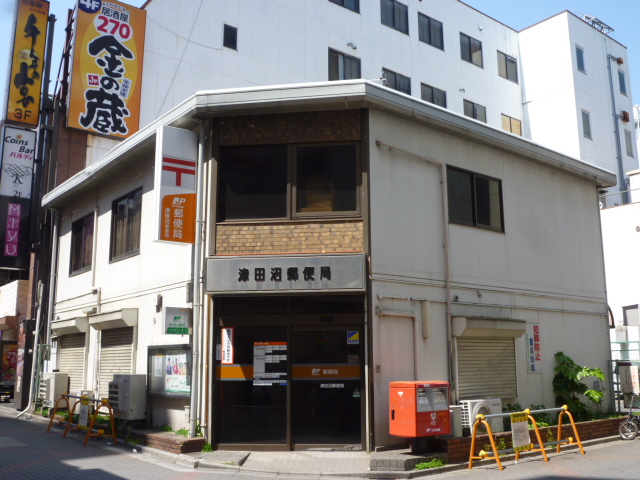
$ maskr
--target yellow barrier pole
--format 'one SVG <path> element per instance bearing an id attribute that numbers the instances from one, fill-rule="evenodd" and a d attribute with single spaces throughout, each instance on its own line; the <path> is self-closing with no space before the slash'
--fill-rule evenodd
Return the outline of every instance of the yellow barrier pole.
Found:
<path id="1" fill-rule="evenodd" d="M 529 420 L 531 420 L 538 442 L 539 448 L 535 448 L 532 442 L 530 451 L 540 451 L 544 458 L 545 462 L 548 462 L 549 460 L 546 454 L 544 446 L 544 442 L 542 440 L 540 433 L 538 429 L 537 423 L 533 417 L 530 413 L 530 409 L 525 409 L 524 411 L 527 415 Z M 516 463 L 519 459 L 519 450 L 516 454 Z"/>
<path id="2" fill-rule="evenodd" d="M 558 436 L 557 453 L 560 453 L 563 442 L 561 442 L 562 438 L 562 418 L 563 414 L 567 414 L 571 423 L 574 434 L 576 438 L 576 442 L 579 447 L 581 454 L 585 454 L 578 432 L 577 427 L 572 416 L 568 410 L 567 405 L 563 405 L 562 408 L 563 409 L 560 413 L 558 419 Z M 565 444 L 573 444 L 573 439 L 570 436 Z"/>
<path id="3" fill-rule="evenodd" d="M 67 404 L 67 409 L 69 412 L 69 400 L 66 394 L 62 394 L 62 396 L 57 400 L 52 414 L 50 420 L 46 433 L 49 433 L 56 414 L 57 412 L 59 403 L 63 400 L 65 400 Z"/>
<path id="4" fill-rule="evenodd" d="M 76 408 L 80 402 L 79 400 L 74 403 L 74 404 L 69 414 L 68 422 L 63 435 L 63 438 L 66 438 L 66 436 L 72 424 L 73 418 L 74 417 Z M 78 428 L 74 428 L 75 431 Z"/>
<path id="5" fill-rule="evenodd" d="M 106 407 L 110 418 L 111 430 L 111 434 L 115 446 L 117 443 L 117 437 L 114 422 L 113 409 L 108 403 L 108 399 L 104 398 L 106 399 L 101 399 L 101 403 L 96 409 L 91 419 L 87 433 L 84 442 L 85 447 L 91 437 L 98 437 L 104 435 L 104 430 L 99 430 L 96 434 L 92 433 L 94 425 L 98 415 L 101 408 Z"/>
<path id="6" fill-rule="evenodd" d="M 473 469 L 473 459 L 495 459 L 500 471 L 504 470 L 500 461 L 498 452 L 489 423 L 485 420 L 485 416 L 482 414 L 476 415 L 476 421 L 474 424 L 469 463 L 469 469 Z M 487 427 L 487 432 L 494 455 L 493 457 L 488 456 L 483 450 L 480 452 L 479 456 L 474 456 L 477 427 L 482 423 Z"/>

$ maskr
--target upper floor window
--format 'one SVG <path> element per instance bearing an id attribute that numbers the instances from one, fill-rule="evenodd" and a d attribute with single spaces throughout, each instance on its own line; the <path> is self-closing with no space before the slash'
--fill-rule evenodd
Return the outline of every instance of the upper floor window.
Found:
<path id="1" fill-rule="evenodd" d="M 220 148 L 218 214 L 219 221 L 270 218 L 298 218 L 306 216 L 351 215 L 357 214 L 359 209 L 358 194 L 360 182 L 360 167 L 358 151 L 355 144 L 296 145 L 224 147 Z"/>
<path id="2" fill-rule="evenodd" d="M 633 139 L 631 131 L 625 129 L 624 134 L 625 138 L 626 154 L 631 157 L 634 157 L 633 148 Z"/>
<path id="3" fill-rule="evenodd" d="M 329 80 L 344 80 L 361 78 L 360 69 L 360 59 L 331 49 L 329 49 Z"/>
<path id="4" fill-rule="evenodd" d="M 486 123 L 486 108 L 483 106 L 467 100 L 464 100 L 464 115 Z"/>
<path id="5" fill-rule="evenodd" d="M 425 84 L 421 84 L 421 99 L 439 106 L 446 108 L 446 93 L 445 91 L 429 85 Z"/>
<path id="6" fill-rule="evenodd" d="M 587 138 L 592 139 L 590 121 L 590 116 L 589 112 L 583 110 L 581 111 L 583 130 L 583 136 Z"/>
<path id="7" fill-rule="evenodd" d="M 460 38 L 461 58 L 466 61 L 483 68 L 482 46 L 482 42 L 465 34 L 460 31 Z"/>
<path id="8" fill-rule="evenodd" d="M 411 95 L 411 82 L 410 78 L 387 69 L 383 69 L 383 75 L 386 82 L 386 86 L 399 91 L 406 94 Z"/>
<path id="9" fill-rule="evenodd" d="M 624 72 L 619 70 L 618 74 L 620 93 L 626 96 L 627 94 L 626 83 L 625 74 Z"/>
<path id="10" fill-rule="evenodd" d="M 328 0 L 331 2 L 353 11 L 357 13 L 359 13 L 359 0 Z"/>
<path id="11" fill-rule="evenodd" d="M 500 180 L 451 167 L 447 167 L 447 179 L 449 222 L 485 228 L 503 232 L 503 218 L 501 184 Z"/>
<path id="12" fill-rule="evenodd" d="M 381 20 L 382 24 L 390 27 L 407 34 L 409 33 L 408 22 L 408 10 L 407 6 L 395 0 L 381 0 Z"/>
<path id="13" fill-rule="evenodd" d="M 583 72 L 581 73 L 586 73 L 585 62 L 584 53 L 584 49 L 577 45 L 575 47 L 577 66 L 578 71 Z"/>
<path id="14" fill-rule="evenodd" d="M 443 37 L 443 23 L 420 13 L 418 13 L 419 39 L 421 41 L 439 49 L 444 50 Z"/>
<path id="15" fill-rule="evenodd" d="M 522 130 L 521 121 L 503 114 L 501 116 L 502 122 L 502 126 L 503 130 L 505 130 L 509 132 L 517 135 L 522 136 Z"/>
<path id="16" fill-rule="evenodd" d="M 499 74 L 500 76 L 513 82 L 518 83 L 517 63 L 517 59 L 499 51 L 497 53 Z"/>
<path id="17" fill-rule="evenodd" d="M 138 189 L 113 202 L 112 207 L 112 218 L 111 237 L 110 260 L 113 261 L 128 257 L 139 253 L 140 245 L 141 219 L 142 193 L 142 189 Z"/>
<path id="18" fill-rule="evenodd" d="M 94 222 L 94 215 L 92 213 L 72 223 L 71 236 L 70 274 L 82 273 L 91 269 L 93 254 Z"/>
<path id="19" fill-rule="evenodd" d="M 237 28 L 226 24 L 224 24 L 223 41 L 223 46 L 232 49 L 237 50 Z"/>

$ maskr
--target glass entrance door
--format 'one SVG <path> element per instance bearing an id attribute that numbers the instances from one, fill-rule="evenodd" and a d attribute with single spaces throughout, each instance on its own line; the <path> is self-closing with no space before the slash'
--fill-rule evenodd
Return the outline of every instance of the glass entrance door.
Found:
<path id="1" fill-rule="evenodd" d="M 334 445 L 360 445 L 362 437 L 362 410 L 363 386 L 362 382 L 363 334 L 361 327 L 336 327 L 329 328 L 307 327 L 293 327 L 291 333 L 291 395 L 290 410 L 292 430 L 292 442 L 295 449 L 303 449 L 311 446 Z"/>

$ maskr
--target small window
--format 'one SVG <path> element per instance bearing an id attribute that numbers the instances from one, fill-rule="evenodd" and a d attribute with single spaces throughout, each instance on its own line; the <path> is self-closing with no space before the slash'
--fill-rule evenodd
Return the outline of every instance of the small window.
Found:
<path id="1" fill-rule="evenodd" d="M 411 83 L 410 78 L 387 69 L 383 69 L 383 74 L 385 81 L 385 85 L 391 88 L 406 94 L 411 95 Z"/>
<path id="2" fill-rule="evenodd" d="M 578 71 L 583 72 L 581 73 L 586 73 L 585 64 L 584 53 L 584 49 L 576 44 L 575 48 L 576 54 L 577 67 Z"/>
<path id="3" fill-rule="evenodd" d="M 90 270 L 92 265 L 93 249 L 94 223 L 94 215 L 90 214 L 72 223 L 71 248 L 71 253 L 70 274 L 75 274 L 84 272 Z"/>
<path id="4" fill-rule="evenodd" d="M 421 99 L 430 103 L 446 108 L 446 93 L 445 91 L 431 86 L 426 84 L 421 84 Z"/>
<path id="5" fill-rule="evenodd" d="M 634 157 L 633 148 L 633 139 L 631 131 L 627 130 L 624 131 L 625 138 L 626 152 L 628 156 L 633 157 Z"/>
<path id="6" fill-rule="evenodd" d="M 516 135 L 522 136 L 522 132 L 521 121 L 503 114 L 501 115 L 502 121 L 502 126 L 503 130 L 507 131 Z"/>
<path id="7" fill-rule="evenodd" d="M 447 176 L 449 222 L 485 228 L 503 232 L 503 216 L 502 207 L 501 184 L 499 180 L 450 167 L 447 167 Z"/>
<path id="8" fill-rule="evenodd" d="M 467 100 L 464 100 L 464 115 L 486 123 L 486 108 L 483 106 Z"/>
<path id="9" fill-rule="evenodd" d="M 482 46 L 482 42 L 463 33 L 460 33 L 460 38 L 461 58 L 466 61 L 471 63 L 479 67 L 483 67 Z"/>
<path id="10" fill-rule="evenodd" d="M 232 49 L 237 50 L 237 28 L 225 24 L 224 27 L 223 42 L 223 46 Z"/>
<path id="11" fill-rule="evenodd" d="M 583 135 L 583 136 L 587 138 L 592 139 L 590 121 L 590 116 L 589 112 L 582 110 L 581 115 L 582 113 Z"/>
<path id="12" fill-rule="evenodd" d="M 420 13 L 418 13 L 419 36 L 419 40 L 432 46 L 439 49 L 444 50 L 443 37 L 443 23 Z"/>
<path id="13" fill-rule="evenodd" d="M 353 11 L 357 13 L 359 13 L 359 0 L 328 0 L 331 2 L 335 4 L 343 7 Z"/>
<path id="14" fill-rule="evenodd" d="M 626 74 L 622 71 L 618 71 L 620 93 L 626 96 L 627 94 L 625 75 Z"/>
<path id="15" fill-rule="evenodd" d="M 503 53 L 499 51 L 497 53 L 498 59 L 498 63 L 499 75 L 504 78 L 509 80 L 517 84 L 518 83 L 517 62 L 515 58 Z"/>
<path id="16" fill-rule="evenodd" d="M 110 257 L 111 261 L 119 260 L 139 253 L 140 245 L 141 217 L 142 195 L 142 189 L 139 189 L 113 202 L 112 209 L 112 219 L 111 242 Z"/>
<path id="17" fill-rule="evenodd" d="M 360 59 L 331 49 L 329 49 L 329 81 L 338 80 L 344 80 L 361 78 L 360 67 Z"/>
<path id="18" fill-rule="evenodd" d="M 409 33 L 408 22 L 408 10 L 407 6 L 395 0 L 381 0 L 381 20 L 382 24 L 407 34 Z"/>

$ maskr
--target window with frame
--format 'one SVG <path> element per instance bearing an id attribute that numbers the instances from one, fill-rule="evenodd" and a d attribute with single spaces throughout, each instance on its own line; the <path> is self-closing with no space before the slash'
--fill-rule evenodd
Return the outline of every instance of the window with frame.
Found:
<path id="1" fill-rule="evenodd" d="M 626 96 L 627 96 L 626 81 L 625 76 L 625 72 L 618 70 L 618 74 L 620 93 Z"/>
<path id="2" fill-rule="evenodd" d="M 461 32 L 460 33 L 460 40 L 461 58 L 464 60 L 482 68 L 483 66 L 482 46 L 482 42 Z"/>
<path id="3" fill-rule="evenodd" d="M 503 131 L 504 130 L 517 135 L 522 136 L 522 130 L 521 121 L 503 114 L 501 114 L 502 124 Z"/>
<path id="4" fill-rule="evenodd" d="M 590 121 L 590 115 L 588 111 L 582 110 L 581 112 L 583 131 L 583 136 L 586 138 L 592 139 Z"/>
<path id="5" fill-rule="evenodd" d="M 385 83 L 388 87 L 409 95 L 411 95 L 411 82 L 410 78 L 387 69 L 383 68 L 383 74 L 385 79 Z"/>
<path id="6" fill-rule="evenodd" d="M 92 265 L 93 253 L 94 217 L 92 213 L 72 223 L 71 234 L 70 274 L 77 274 L 90 270 Z"/>
<path id="7" fill-rule="evenodd" d="M 330 2 L 348 9 L 353 11 L 357 13 L 359 13 L 359 0 L 329 0 Z"/>
<path id="8" fill-rule="evenodd" d="M 626 154 L 631 157 L 634 157 L 633 148 L 633 139 L 631 131 L 625 129 L 624 134 L 625 138 Z"/>
<path id="9" fill-rule="evenodd" d="M 344 80 L 361 78 L 361 68 L 360 60 L 356 57 L 348 55 L 332 49 L 329 49 L 329 81 L 338 80 Z"/>
<path id="10" fill-rule="evenodd" d="M 467 100 L 464 100 L 463 103 L 464 111 L 464 115 L 486 123 L 486 108 L 483 106 Z"/>
<path id="11" fill-rule="evenodd" d="M 443 37 L 443 23 L 421 13 L 418 14 L 419 40 L 432 46 L 439 49 L 444 50 Z"/>
<path id="12" fill-rule="evenodd" d="M 382 24 L 407 34 L 409 33 L 408 20 L 408 10 L 407 6 L 395 0 L 381 0 L 381 20 Z"/>
<path id="13" fill-rule="evenodd" d="M 357 144 L 323 144 L 319 145 L 293 145 L 221 147 L 220 152 L 219 168 L 218 221 L 226 221 L 271 218 L 289 219 L 310 216 L 355 215 L 359 213 L 360 162 Z"/>
<path id="14" fill-rule="evenodd" d="M 498 60 L 498 64 L 499 76 L 500 76 L 517 84 L 518 82 L 517 63 L 517 59 L 502 52 L 498 51 L 497 54 Z"/>
<path id="15" fill-rule="evenodd" d="M 577 66 L 578 71 L 583 72 L 581 73 L 586 73 L 585 63 L 584 50 L 583 48 L 577 45 L 575 45 L 575 49 Z"/>
<path id="16" fill-rule="evenodd" d="M 501 186 L 501 181 L 493 178 L 452 167 L 447 167 L 447 178 L 449 222 L 499 231 L 504 231 Z"/>
<path id="17" fill-rule="evenodd" d="M 232 49 L 237 50 L 237 28 L 226 24 L 224 24 L 223 41 L 223 46 Z"/>
<path id="18" fill-rule="evenodd" d="M 142 196 L 142 189 L 140 188 L 113 202 L 112 207 L 112 218 L 111 237 L 110 260 L 114 261 L 130 257 L 139 253 L 140 247 L 141 218 Z"/>
<path id="19" fill-rule="evenodd" d="M 421 99 L 430 103 L 446 108 L 446 93 L 445 91 L 429 85 L 422 83 L 421 86 Z"/>

